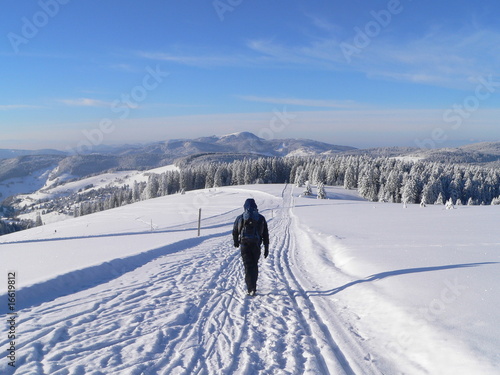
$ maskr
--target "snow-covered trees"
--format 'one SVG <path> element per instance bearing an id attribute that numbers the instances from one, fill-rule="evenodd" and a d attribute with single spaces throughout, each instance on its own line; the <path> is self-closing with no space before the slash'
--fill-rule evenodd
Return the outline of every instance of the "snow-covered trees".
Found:
<path id="1" fill-rule="evenodd" d="M 401 188 L 402 180 L 402 173 L 396 169 L 391 169 L 387 177 L 387 181 L 385 185 L 385 192 L 384 196 L 386 196 L 389 202 L 398 203 L 400 202 L 401 198 L 400 192 Z"/>
<path id="2" fill-rule="evenodd" d="M 445 204 L 442 192 L 440 192 L 435 202 L 433 203 L 436 205 L 443 205 Z"/>
<path id="3" fill-rule="evenodd" d="M 303 186 L 305 180 L 303 168 L 302 166 L 297 167 L 299 168 L 294 168 L 296 172 L 295 173 L 294 182 L 297 187 L 302 187 L 302 184 Z"/>
<path id="4" fill-rule="evenodd" d="M 447 209 L 454 209 L 453 198 L 451 198 L 446 202 L 445 207 Z"/>
<path id="5" fill-rule="evenodd" d="M 19 220 L 8 220 L 8 221 L 0 219 L 0 236 L 6 234 L 12 233 L 18 231 L 19 231 L 30 228 L 34 226 L 34 222 L 31 220 L 25 220 L 27 219 Z"/>
<path id="6" fill-rule="evenodd" d="M 208 163 L 184 168 L 179 171 L 169 171 L 160 176 L 151 176 L 148 183 L 135 183 L 128 196 L 119 195 L 112 205 L 116 206 L 151 197 L 177 193 L 183 189 L 187 191 L 195 189 L 254 183 L 283 183 L 288 180 L 300 187 L 309 181 L 309 187 L 305 187 L 304 194 L 312 194 L 310 183 L 317 184 L 319 189 L 321 183 L 328 185 L 340 185 L 348 189 L 358 188 L 360 195 L 372 201 L 378 201 L 432 204 L 444 204 L 451 198 L 453 202 L 472 204 L 490 204 L 494 197 L 500 197 L 500 171 L 471 166 L 448 165 L 421 161 L 415 162 L 384 158 L 372 158 L 365 156 L 336 156 L 327 158 L 262 158 L 239 160 L 229 163 Z M 87 206 L 83 211 L 90 211 Z"/>
<path id="7" fill-rule="evenodd" d="M 309 181 L 306 181 L 305 183 L 305 187 L 303 192 L 302 195 L 307 196 L 313 195 L 312 194 L 312 189 Z"/>
<path id="8" fill-rule="evenodd" d="M 358 188 L 361 195 L 369 200 L 376 201 L 419 203 L 433 204 L 437 201 L 444 203 L 451 198 L 455 203 L 458 199 L 465 204 L 472 196 L 473 202 L 489 204 L 493 198 L 500 195 L 499 185 L 500 177 L 499 171 L 472 166 L 460 166 L 426 162 L 415 162 L 384 158 L 372 158 L 365 156 L 337 156 L 326 158 L 264 158 L 198 166 L 194 174 L 196 179 L 207 181 L 206 187 L 230 185 L 260 182 L 265 183 L 282 183 L 288 180 L 300 187 L 308 180 L 313 184 L 323 182 L 327 185 L 342 185 L 348 189 Z M 213 181 L 216 174 L 218 182 Z M 224 176 L 223 181 L 218 176 Z"/>
<path id="9" fill-rule="evenodd" d="M 378 192 L 380 187 L 379 178 L 379 173 L 378 169 L 370 165 L 366 165 L 362 170 L 360 174 L 358 185 L 358 190 L 361 195 L 366 198 L 372 201 L 378 201 Z"/>
<path id="10" fill-rule="evenodd" d="M 343 185 L 345 189 L 353 189 L 357 187 L 357 179 L 355 167 L 351 165 L 350 164 L 345 172 L 344 179 L 344 183 Z"/>
<path id="11" fill-rule="evenodd" d="M 219 163 L 209 162 L 184 167 L 176 171 L 168 171 L 160 175 L 151 174 L 147 182 L 135 182 L 130 186 L 116 187 L 85 191 L 76 195 L 71 204 L 64 203 L 74 209 L 74 216 L 83 215 L 151 198 L 197 189 L 256 183 L 283 183 L 289 181 L 299 187 L 305 185 L 304 195 L 312 194 L 311 184 L 318 184 L 318 198 L 323 197 L 324 185 L 332 185 L 343 186 L 347 189 L 358 189 L 360 195 L 369 200 L 399 203 L 443 204 L 450 200 L 456 204 L 500 204 L 500 170 L 483 168 L 476 166 L 451 165 L 424 161 L 415 162 L 388 158 L 373 158 L 366 156 L 334 156 L 325 158 L 303 157 L 245 159 Z"/>
<path id="12" fill-rule="evenodd" d="M 158 195 L 159 190 L 160 186 L 159 181 L 160 179 L 158 174 L 151 174 L 148 178 L 148 182 L 144 193 L 145 195 L 145 199 L 149 199 L 156 198 Z"/>
<path id="13" fill-rule="evenodd" d="M 43 224 L 42 219 L 40 213 L 41 212 L 37 212 L 35 221 L 35 225 L 36 227 L 44 225 Z"/>
<path id="14" fill-rule="evenodd" d="M 326 195 L 325 186 L 323 182 L 319 182 L 317 188 L 317 199 L 326 199 L 327 196 Z"/>

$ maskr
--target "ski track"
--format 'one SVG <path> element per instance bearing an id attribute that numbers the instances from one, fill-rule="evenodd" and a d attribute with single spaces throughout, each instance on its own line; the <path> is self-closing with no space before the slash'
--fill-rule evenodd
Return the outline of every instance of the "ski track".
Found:
<path id="1" fill-rule="evenodd" d="M 23 338 L 18 350 L 16 374 L 42 375 L 119 374 L 135 375 L 174 374 L 378 374 L 378 370 L 368 365 L 363 367 L 359 364 L 371 357 L 369 353 L 364 353 L 357 342 L 358 338 L 345 328 L 339 318 L 332 319 L 336 309 L 330 303 L 307 295 L 303 277 L 295 274 L 301 272 L 295 238 L 291 231 L 292 187 L 283 189 L 283 202 L 274 218 L 268 218 L 271 237 L 270 257 L 261 260 L 257 297 L 245 296 L 243 270 L 239 250 L 234 248 L 230 236 L 212 235 L 193 246 L 177 252 L 161 255 L 111 280 L 105 280 L 89 289 L 26 308 L 19 315 L 19 329 Z M 226 230 L 235 213 L 210 218 L 206 224 Z M 0 373 L 10 374 L 10 368 L 0 366 Z M 6 347 L 7 341 L 1 336 L 0 347 Z"/>

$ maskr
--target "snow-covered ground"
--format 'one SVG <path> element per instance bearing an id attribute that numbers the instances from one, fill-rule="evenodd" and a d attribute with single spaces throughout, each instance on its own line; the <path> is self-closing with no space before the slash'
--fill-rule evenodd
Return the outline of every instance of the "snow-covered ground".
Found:
<path id="1" fill-rule="evenodd" d="M 1 321 L 7 321 L 7 272 L 16 272 L 16 372 L 8 364 L 9 341 L 5 323 L 0 332 L 0 374 L 205 374 L 496 374 L 500 365 L 500 331 L 498 279 L 500 260 L 499 206 L 464 206 L 448 211 L 442 206 L 407 206 L 365 202 L 352 191 L 327 187 L 329 201 L 300 197 L 301 189 L 282 185 L 255 185 L 188 192 L 184 195 L 167 196 L 0 237 L 1 272 L 4 283 L 0 283 Z M 261 260 L 257 297 L 246 297 L 239 251 L 232 246 L 231 226 L 247 197 L 254 197 L 269 223 L 271 238 L 270 257 Z M 201 236 L 197 237 L 197 219 L 200 206 L 203 214 Z"/>
<path id="2" fill-rule="evenodd" d="M 23 200 L 19 205 L 28 204 L 34 201 L 48 199 L 52 199 L 59 196 L 72 194 L 84 190 L 97 189 L 107 187 L 119 187 L 127 185 L 132 186 L 135 181 L 139 183 L 148 181 L 149 175 L 154 174 L 159 174 L 173 170 L 180 170 L 174 165 L 165 166 L 145 171 L 129 170 L 105 173 L 90 177 L 85 178 L 70 182 L 65 182 L 73 178 L 73 176 L 63 176 L 54 180 L 45 180 L 44 185 L 38 189 L 32 190 L 30 194 L 26 194 L 21 196 Z M 60 185 L 53 187 L 58 180 Z M 25 182 L 22 178 L 17 183 Z"/>
<path id="3" fill-rule="evenodd" d="M 11 196 L 16 195 L 29 193 L 34 192 L 38 190 L 43 188 L 46 184 L 49 177 L 51 171 L 46 169 L 42 169 L 32 173 L 28 176 L 12 178 L 6 180 L 0 181 L 0 200 L 3 200 Z"/>
<path id="4" fill-rule="evenodd" d="M 62 196 L 67 196 L 81 192 L 87 192 L 107 187 L 121 187 L 126 185 L 133 186 L 134 182 L 147 182 L 150 174 L 161 174 L 167 171 L 174 171 L 180 169 L 174 165 L 169 165 L 144 171 L 132 170 L 109 172 L 73 181 L 70 181 L 76 177 L 69 175 L 64 175 L 54 179 L 50 176 L 57 171 L 57 167 L 51 170 L 45 170 L 36 172 L 29 176 L 6 180 L 0 183 L 0 192 L 3 198 L 13 195 L 17 195 L 18 200 L 17 207 L 30 206 L 35 205 L 39 202 L 46 200 L 52 200 Z M 55 211 L 43 215 L 43 224 L 49 224 L 71 218 L 72 216 Z M 35 221 L 36 217 L 40 210 L 35 210 L 17 216 L 21 219 L 27 219 Z"/>

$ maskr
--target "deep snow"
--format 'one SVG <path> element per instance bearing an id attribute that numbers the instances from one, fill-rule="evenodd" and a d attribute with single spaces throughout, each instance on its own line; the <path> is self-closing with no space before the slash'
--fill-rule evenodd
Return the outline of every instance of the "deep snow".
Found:
<path id="1" fill-rule="evenodd" d="M 1 273 L 5 281 L 0 284 L 1 318 L 5 323 L 7 271 L 17 272 L 17 301 L 16 374 L 190 374 L 195 373 L 338 374 L 495 374 L 500 365 L 500 332 L 498 280 L 500 256 L 500 235 L 496 229 L 500 212 L 500 206 L 464 206 L 448 211 L 442 206 L 407 206 L 362 201 L 353 191 L 327 187 L 329 201 L 298 196 L 302 189 L 281 185 L 255 185 L 188 192 L 184 195 L 167 196 L 0 237 Z M 270 227 L 271 245 L 269 258 L 261 261 L 257 298 L 245 297 L 240 252 L 232 246 L 230 230 L 247 197 L 255 198 Z M 0 373 L 13 374 L 6 357 L 8 342 L 5 324 L 0 332 Z M 201 237 L 197 237 L 196 223 L 199 206 L 203 215 Z"/>

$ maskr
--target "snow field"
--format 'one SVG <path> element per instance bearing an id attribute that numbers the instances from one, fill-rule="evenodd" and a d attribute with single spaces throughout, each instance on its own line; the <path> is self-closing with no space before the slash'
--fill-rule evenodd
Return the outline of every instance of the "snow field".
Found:
<path id="1" fill-rule="evenodd" d="M 403 370 L 412 373 L 467 374 L 474 373 L 493 374 L 500 361 L 498 350 L 500 333 L 498 316 L 494 312 L 500 304 L 496 283 L 500 258 L 500 236 L 495 228 L 500 212 L 494 207 L 461 207 L 455 210 L 445 210 L 443 206 L 429 206 L 421 209 L 418 205 L 411 205 L 405 210 L 402 205 L 347 201 L 319 201 L 310 199 L 308 204 L 297 204 L 294 213 L 298 230 L 302 230 L 301 240 L 303 272 L 297 272 L 313 290 L 312 295 L 324 302 L 330 300 L 323 297 L 336 298 L 336 306 L 344 306 L 339 315 L 352 326 L 352 330 L 377 356 L 370 355 L 393 373 Z M 329 220 L 325 219 L 325 212 L 330 212 Z"/>
<path id="2" fill-rule="evenodd" d="M 46 168 L 33 172 L 30 176 L 22 177 L 11 178 L 0 182 L 0 192 L 2 200 L 8 197 L 13 195 L 24 194 L 28 192 L 33 192 L 38 190 L 44 187 L 49 177 L 50 173 Z"/>
<path id="3" fill-rule="evenodd" d="M 66 174 L 60 176 L 55 179 L 51 179 L 58 169 L 57 165 L 51 170 L 44 169 L 33 173 L 29 176 L 7 180 L 0 183 L 0 193 L 2 193 L 4 198 L 13 195 L 18 195 L 21 200 L 18 206 L 21 207 L 25 205 L 29 206 L 38 201 L 42 201 L 68 195 L 75 194 L 81 191 L 89 191 L 107 187 L 119 187 L 127 185 L 133 186 L 134 182 L 147 182 L 150 174 L 159 174 L 180 169 L 174 165 L 165 166 L 144 171 L 133 170 L 129 170 L 104 173 L 70 182 L 65 182 L 77 177 Z M 72 217 L 56 212 L 52 212 L 42 216 L 44 224 L 48 224 L 59 221 L 65 220 Z M 35 220 L 37 211 L 21 215 L 19 218 Z M 57 183 L 61 183 L 59 186 L 53 186 Z"/>
<path id="4" fill-rule="evenodd" d="M 494 374 L 498 363 L 498 293 L 494 293 L 498 272 L 499 236 L 492 229 L 499 212 L 483 206 L 446 211 L 438 207 L 425 207 L 366 203 L 351 191 L 328 187 L 329 201 L 298 197 L 301 189 L 280 185 L 259 185 L 211 189 L 155 199 L 0 237 L 1 273 L 16 269 L 19 275 L 19 333 L 15 373 L 0 356 L 0 373 L 11 374 L 251 374 L 472 374 Z M 244 199 L 254 197 L 270 226 L 271 243 L 269 258 L 261 259 L 257 297 L 246 297 L 239 250 L 233 247 L 230 233 L 235 217 L 241 212 Z M 201 236 L 197 238 L 198 207 L 203 217 Z M 7 347 L 6 334 L 0 333 L 0 347 Z M 5 300 L 5 285 L 0 285 L 0 300 Z"/>

